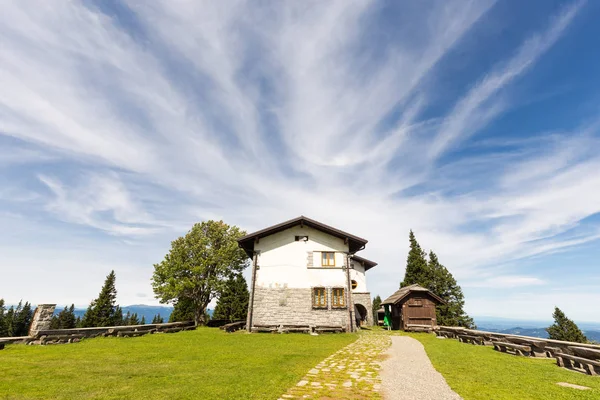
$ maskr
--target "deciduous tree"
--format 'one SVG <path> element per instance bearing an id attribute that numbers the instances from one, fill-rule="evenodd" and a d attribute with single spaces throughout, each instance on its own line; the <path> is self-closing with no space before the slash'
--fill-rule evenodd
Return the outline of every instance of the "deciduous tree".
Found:
<path id="1" fill-rule="evenodd" d="M 172 242 L 170 251 L 160 263 L 154 265 L 154 274 L 152 280 L 152 285 L 156 296 L 162 303 L 188 301 L 193 307 L 195 325 L 203 325 L 206 320 L 206 312 L 208 304 L 223 291 L 227 279 L 243 270 L 247 264 L 247 257 L 244 251 L 238 247 L 237 240 L 246 233 L 235 226 L 230 226 L 222 221 L 214 221 L 210 220 L 194 225 L 188 233 Z"/>
<path id="2" fill-rule="evenodd" d="M 242 274 L 237 274 L 236 276 L 228 279 L 223 290 L 218 299 L 213 315 L 213 319 L 220 319 L 233 321 L 245 319 L 248 311 L 249 293 L 246 281 Z"/>
<path id="3" fill-rule="evenodd" d="M 546 329 L 550 339 L 574 342 L 583 343 L 587 343 L 587 338 L 575 323 L 575 322 L 566 317 L 566 315 L 556 306 L 553 314 L 554 324 L 547 328 Z"/>

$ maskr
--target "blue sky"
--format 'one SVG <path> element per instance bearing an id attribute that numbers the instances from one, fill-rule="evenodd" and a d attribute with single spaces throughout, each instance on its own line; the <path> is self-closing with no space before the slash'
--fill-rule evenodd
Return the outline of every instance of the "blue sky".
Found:
<path id="1" fill-rule="evenodd" d="M 388 296 L 403 278 L 410 228 L 426 250 L 433 249 L 460 282 L 467 296 L 467 310 L 474 315 L 548 319 L 556 304 L 575 320 L 600 322 L 600 271 L 598 267 L 600 229 L 599 72 L 600 3 L 579 1 L 366 1 L 296 2 L 196 2 L 160 1 L 69 2 L 31 7 L 19 1 L 5 3 L 0 17 L 0 220 L 0 294 L 5 300 L 86 304 L 96 295 L 107 272 L 116 269 L 120 304 L 155 303 L 150 286 L 153 263 L 160 262 L 174 238 L 185 233 L 196 221 L 221 218 L 250 232 L 302 214 L 370 239 L 363 255 L 380 263 L 367 277 L 371 293 Z"/>

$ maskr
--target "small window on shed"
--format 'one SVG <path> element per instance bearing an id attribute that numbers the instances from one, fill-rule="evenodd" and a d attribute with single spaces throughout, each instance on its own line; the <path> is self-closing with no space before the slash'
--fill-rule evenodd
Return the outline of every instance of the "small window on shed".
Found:
<path id="1" fill-rule="evenodd" d="M 312 302 L 313 308 L 326 308 L 327 306 L 327 295 L 326 288 L 322 287 L 314 287 L 313 290 Z"/>

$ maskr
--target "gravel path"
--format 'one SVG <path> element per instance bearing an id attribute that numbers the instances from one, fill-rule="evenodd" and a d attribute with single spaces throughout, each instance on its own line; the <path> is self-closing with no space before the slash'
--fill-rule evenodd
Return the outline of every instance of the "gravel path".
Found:
<path id="1" fill-rule="evenodd" d="M 415 339 L 403 336 L 392 336 L 392 345 L 385 354 L 389 357 L 382 363 L 381 372 L 383 399 L 392 400 L 400 399 L 405 400 L 412 399 L 451 400 L 462 399 L 459 395 L 452 391 L 440 373 L 435 370 L 426 354 L 422 344 Z"/>

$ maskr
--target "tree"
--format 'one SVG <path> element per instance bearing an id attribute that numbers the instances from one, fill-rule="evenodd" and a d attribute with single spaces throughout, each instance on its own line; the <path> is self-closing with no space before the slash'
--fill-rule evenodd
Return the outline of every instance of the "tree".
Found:
<path id="1" fill-rule="evenodd" d="M 246 281 L 241 273 L 235 276 L 228 279 L 223 290 L 218 299 L 213 315 L 213 319 L 220 319 L 232 321 L 241 320 L 245 320 L 248 311 L 249 293 Z"/>
<path id="2" fill-rule="evenodd" d="M 117 291 L 115 286 L 116 276 L 113 269 L 106 278 L 105 282 L 97 299 L 93 300 L 87 310 L 82 320 L 82 325 L 85 327 L 93 327 L 112 326 L 119 325 L 121 322 L 119 316 L 119 308 L 116 302 Z"/>
<path id="3" fill-rule="evenodd" d="M 549 338 L 555 340 L 567 341 L 581 343 L 587 343 L 587 338 L 575 323 L 571 320 L 556 306 L 553 314 L 554 324 L 545 329 L 549 333 Z"/>
<path id="4" fill-rule="evenodd" d="M 169 322 L 182 322 L 194 320 L 194 306 L 193 302 L 185 298 L 181 298 L 175 303 L 174 308 L 169 318 Z"/>
<path id="5" fill-rule="evenodd" d="M 8 336 L 8 329 L 6 317 L 6 311 L 4 299 L 0 299 L 0 337 L 4 337 Z"/>
<path id="6" fill-rule="evenodd" d="M 20 336 L 27 336 L 33 317 L 33 311 L 29 302 L 25 302 L 24 306 L 21 300 L 15 309 L 13 305 L 8 311 L 5 316 L 7 335 L 15 337 Z"/>
<path id="7" fill-rule="evenodd" d="M 128 325 L 140 325 L 140 321 L 137 313 L 132 313 L 134 314 L 131 314 Z"/>
<path id="8" fill-rule="evenodd" d="M 222 221 L 214 221 L 210 220 L 194 225 L 188 233 L 172 242 L 170 251 L 160 263 L 154 265 L 152 284 L 156 297 L 163 303 L 174 302 L 178 303 L 182 300 L 189 301 L 193 309 L 195 325 L 203 325 L 206 320 L 206 312 L 208 304 L 223 291 L 227 279 L 243 270 L 247 264 L 247 257 L 244 251 L 237 245 L 237 239 L 246 234 L 237 227 L 228 225 Z"/>
<path id="9" fill-rule="evenodd" d="M 53 316 L 51 322 L 51 329 L 71 329 L 76 327 L 76 317 L 74 311 L 74 303 L 69 307 L 65 306 L 65 308 L 56 315 Z"/>
<path id="10" fill-rule="evenodd" d="M 141 325 L 145 325 L 146 323 L 145 316 L 142 316 L 140 323 Z"/>
<path id="11" fill-rule="evenodd" d="M 378 311 L 381 306 L 381 302 L 382 302 L 381 298 L 378 294 L 374 299 L 372 303 L 372 312 L 374 325 L 378 325 Z"/>
<path id="12" fill-rule="evenodd" d="M 459 326 L 471 329 L 477 328 L 472 318 L 468 316 L 464 310 L 464 306 L 465 302 L 462 290 L 455 279 L 445 266 L 440 263 L 436 254 L 430 250 L 428 263 L 431 276 L 430 283 L 426 287 L 445 301 L 445 304 L 440 304 L 436 307 L 437 321 L 438 325 L 449 326 Z"/>
<path id="13" fill-rule="evenodd" d="M 409 234 L 410 248 L 407 259 L 407 263 L 404 280 L 401 282 L 400 287 L 408 286 L 414 284 L 418 284 L 424 287 L 428 287 L 432 277 L 426 258 L 426 254 L 422 249 L 417 241 L 412 229 Z"/>
<path id="14" fill-rule="evenodd" d="M 163 316 L 162 318 L 160 314 L 158 314 L 153 317 L 152 324 L 160 324 L 164 323 L 164 321 Z"/>

